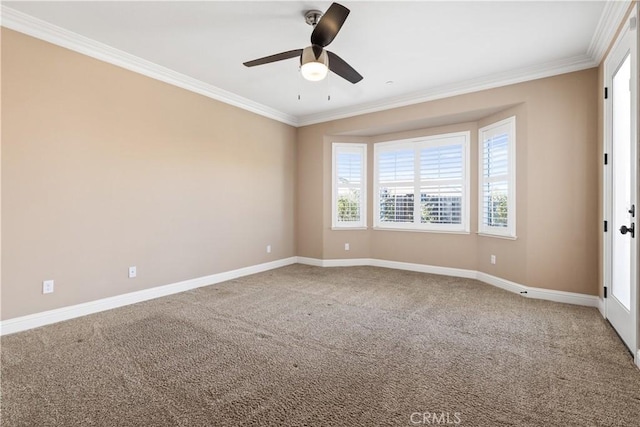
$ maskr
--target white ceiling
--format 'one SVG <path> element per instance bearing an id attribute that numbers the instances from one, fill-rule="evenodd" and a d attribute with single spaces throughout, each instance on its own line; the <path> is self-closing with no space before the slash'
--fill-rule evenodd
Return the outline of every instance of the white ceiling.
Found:
<path id="1" fill-rule="evenodd" d="M 69 40 L 78 34 L 166 68 L 189 78 L 191 86 L 203 85 L 219 99 L 230 98 L 236 106 L 245 103 L 253 110 L 293 124 L 304 124 L 407 104 L 467 91 L 592 67 L 600 60 L 605 39 L 610 38 L 617 25 L 611 25 L 611 20 L 618 19 L 628 3 L 608 4 L 602 1 L 551 1 L 547 2 L 447 1 L 400 2 L 342 1 L 352 12 L 329 50 L 338 54 L 365 77 L 356 86 L 332 74 L 324 82 L 307 82 L 299 76 L 297 58 L 248 69 L 242 62 L 279 52 L 308 46 L 312 28 L 304 22 L 303 13 L 310 9 L 326 10 L 332 2 L 310 0 L 270 2 L 3 2 L 3 25 L 38 36 L 47 31 Z M 36 19 L 64 29 L 55 28 Z"/>

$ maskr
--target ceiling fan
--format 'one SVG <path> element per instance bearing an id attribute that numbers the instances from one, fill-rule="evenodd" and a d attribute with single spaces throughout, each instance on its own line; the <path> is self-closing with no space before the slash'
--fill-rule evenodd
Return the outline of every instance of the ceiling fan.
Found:
<path id="1" fill-rule="evenodd" d="M 350 12 L 347 8 L 334 2 L 324 14 L 317 10 L 308 11 L 305 15 L 306 22 L 314 27 L 311 37 L 311 45 L 303 49 L 292 50 L 245 62 L 244 66 L 251 67 L 288 59 L 300 56 L 300 72 L 307 80 L 318 81 L 325 78 L 329 70 L 350 82 L 355 84 L 364 78 L 347 63 L 337 55 L 325 49 L 334 39 L 340 30 Z"/>

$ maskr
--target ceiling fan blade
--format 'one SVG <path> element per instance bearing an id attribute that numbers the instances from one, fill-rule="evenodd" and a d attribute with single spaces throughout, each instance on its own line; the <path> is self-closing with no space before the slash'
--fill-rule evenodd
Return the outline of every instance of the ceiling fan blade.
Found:
<path id="1" fill-rule="evenodd" d="M 354 84 L 357 83 L 363 79 L 361 75 L 341 58 L 332 52 L 327 51 L 329 58 L 329 69 L 341 77 Z"/>
<path id="2" fill-rule="evenodd" d="M 292 50 L 261 58 L 246 62 L 243 65 L 250 67 L 271 63 L 296 57 L 299 57 L 302 53 L 303 49 Z"/>
<path id="3" fill-rule="evenodd" d="M 351 10 L 337 3 L 333 3 L 322 17 L 314 29 L 311 36 L 311 44 L 325 47 L 332 42 L 340 30 Z"/>

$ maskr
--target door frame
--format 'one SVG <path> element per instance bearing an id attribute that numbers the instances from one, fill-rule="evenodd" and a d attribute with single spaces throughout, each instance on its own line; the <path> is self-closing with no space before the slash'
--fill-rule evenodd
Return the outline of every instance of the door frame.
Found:
<path id="1" fill-rule="evenodd" d="M 636 114 L 634 126 L 634 134 L 636 149 L 636 209 L 639 210 L 640 170 L 640 163 L 637 159 L 640 155 L 640 146 L 638 142 L 638 126 L 640 110 L 638 103 L 638 89 L 640 88 L 638 52 L 638 33 L 637 29 L 638 17 L 638 7 L 636 4 L 627 18 L 624 22 L 624 26 L 616 38 L 603 62 L 603 93 L 607 84 L 607 80 L 611 72 L 608 62 L 612 53 L 630 31 L 635 31 L 631 39 L 631 50 L 635 50 L 635 64 L 631 64 L 635 74 L 630 77 L 635 80 L 636 86 L 631 92 L 632 103 L 636 104 Z M 610 291 L 612 274 L 611 259 L 613 233 L 618 232 L 612 228 L 612 200 L 611 189 L 613 174 L 613 169 L 603 162 L 602 199 L 602 212 L 604 221 L 609 225 L 608 230 L 602 227 L 603 249 L 603 263 L 602 286 Z M 636 343 L 635 348 L 631 350 L 636 364 L 640 369 L 640 318 L 639 314 L 640 300 L 640 276 L 639 263 L 637 259 L 632 259 L 632 281 L 631 286 L 635 288 L 635 304 L 631 304 L 635 310 L 636 326 L 635 324 Z M 612 126 L 610 115 L 610 101 L 604 100 L 603 105 L 603 153 L 611 155 L 612 149 L 612 142 L 608 135 Z M 640 234 L 632 240 L 636 250 L 636 254 L 640 254 Z M 602 315 L 607 319 L 607 304 L 605 299 L 602 306 Z M 640 214 L 637 212 L 635 219 L 636 226 L 640 225 Z"/>

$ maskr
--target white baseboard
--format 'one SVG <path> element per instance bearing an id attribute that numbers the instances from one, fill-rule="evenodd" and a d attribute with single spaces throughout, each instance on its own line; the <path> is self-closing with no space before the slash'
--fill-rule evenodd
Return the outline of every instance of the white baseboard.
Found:
<path id="1" fill-rule="evenodd" d="M 371 266 L 371 259 L 362 258 L 354 259 L 330 259 L 326 260 L 314 258 L 302 257 L 297 257 L 298 263 L 308 265 L 322 267 L 342 267 L 365 266 Z"/>
<path id="2" fill-rule="evenodd" d="M 452 268 L 411 263 L 368 258 L 338 259 L 322 259 L 303 257 L 298 257 L 298 263 L 308 265 L 322 267 L 342 267 L 365 266 L 373 266 L 412 271 L 435 274 L 469 278 L 476 278 L 476 271 Z"/>
<path id="3" fill-rule="evenodd" d="M 598 308 L 598 296 L 592 295 L 584 294 L 547 289 L 528 287 L 526 296 L 530 298 L 540 299 L 563 303 L 585 306 Z"/>
<path id="4" fill-rule="evenodd" d="M 98 300 L 1 321 L 0 326 L 0 335 L 6 335 L 123 306 L 161 297 L 246 276 L 297 263 L 322 267 L 372 266 L 474 279 L 526 297 L 586 306 L 597 307 L 604 314 L 604 302 L 596 296 L 537 288 L 529 287 L 478 271 L 368 258 L 346 259 L 332 259 L 326 260 L 304 257 L 292 257 L 279 260 L 179 282 Z"/>
<path id="5" fill-rule="evenodd" d="M 605 303 L 605 302 L 604 298 L 598 298 L 598 309 L 603 318 L 606 318 Z"/>
<path id="6" fill-rule="evenodd" d="M 298 263 L 324 267 L 347 266 L 373 266 L 420 272 L 466 278 L 476 279 L 483 282 L 520 295 L 524 297 L 591 307 L 597 307 L 603 312 L 600 308 L 601 301 L 599 297 L 591 295 L 531 287 L 520 284 L 479 271 L 421 264 L 367 258 L 355 259 L 342 259 L 324 260 L 312 258 L 298 257 Z"/>
<path id="7" fill-rule="evenodd" d="M 527 286 L 523 285 L 501 278 L 482 272 L 476 271 L 475 279 L 483 282 L 497 287 L 507 291 L 519 294 L 522 296 L 528 296 L 529 289 Z"/>
<path id="8" fill-rule="evenodd" d="M 444 267 L 419 264 L 375 259 L 371 259 L 372 264 L 370 265 L 382 267 L 419 272 L 465 278 L 476 278 L 476 271 L 463 269 Z"/>
<path id="9" fill-rule="evenodd" d="M 0 322 L 0 335 L 6 335 L 58 322 L 140 302 L 165 296 L 246 276 L 297 263 L 297 256 L 283 259 L 202 277 L 187 280 L 175 283 L 134 292 L 84 303 L 47 311 L 10 319 Z"/>
<path id="10" fill-rule="evenodd" d="M 297 259 L 297 263 L 307 265 L 320 267 L 324 267 L 324 260 L 319 259 L 315 258 L 303 257 L 298 256 Z"/>

